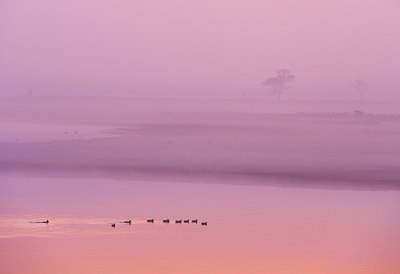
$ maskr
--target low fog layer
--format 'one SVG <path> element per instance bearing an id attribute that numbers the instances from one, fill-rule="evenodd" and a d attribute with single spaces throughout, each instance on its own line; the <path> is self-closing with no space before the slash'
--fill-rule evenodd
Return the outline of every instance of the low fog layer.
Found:
<path id="1" fill-rule="evenodd" d="M 288 104 L 297 105 L 300 109 L 309 107 L 305 102 L 285 102 L 273 103 L 264 101 L 256 103 L 243 100 L 228 102 L 210 101 L 178 100 L 165 100 L 132 99 L 122 102 L 118 99 L 99 99 L 89 98 L 69 104 L 62 98 L 48 98 L 45 104 L 39 100 L 8 99 L 14 104 L 10 109 L 2 108 L 0 126 L 0 168 L 2 174 L 28 175 L 86 176 L 162 180 L 173 180 L 252 184 L 358 188 L 371 189 L 398 189 L 400 180 L 400 114 L 383 114 L 366 112 L 352 108 L 352 111 L 312 113 L 308 112 L 286 113 L 261 112 L 261 108 L 281 108 Z M 356 107 L 375 108 L 382 106 L 366 103 Z M 346 108 L 351 106 L 337 104 L 336 108 Z M 226 111 L 214 111 L 217 105 Z M 120 106 L 117 112 L 115 105 Z"/>

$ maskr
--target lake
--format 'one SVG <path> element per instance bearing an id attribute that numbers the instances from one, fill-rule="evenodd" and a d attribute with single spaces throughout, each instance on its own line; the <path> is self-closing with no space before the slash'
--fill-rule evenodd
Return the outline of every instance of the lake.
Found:
<path id="1" fill-rule="evenodd" d="M 400 191 L 370 191 L 261 186 L 241 184 L 160 181 L 110 180 L 112 179 L 2 176 L 0 180 L 0 273 L 399 273 L 400 238 L 397 233 L 400 229 Z M 208 225 L 173 223 L 177 219 L 195 219 L 207 221 Z M 118 223 L 129 219 L 133 221 L 132 225 Z M 167 218 L 171 219 L 171 224 L 165 224 L 160 221 Z M 49 219 L 49 224 L 31 223 Z M 149 218 L 154 218 L 156 223 L 146 223 Z M 117 223 L 113 229 L 111 223 Z"/>

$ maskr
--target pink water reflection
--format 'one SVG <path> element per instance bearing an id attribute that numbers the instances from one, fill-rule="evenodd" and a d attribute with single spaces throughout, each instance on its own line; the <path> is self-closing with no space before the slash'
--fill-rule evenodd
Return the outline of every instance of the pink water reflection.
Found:
<path id="1" fill-rule="evenodd" d="M 400 249 L 400 239 L 398 235 L 400 220 L 396 214 L 400 208 L 400 192 L 386 192 L 303 189 L 161 182 L 143 182 L 45 178 L 35 179 L 2 177 L 1 191 L 0 255 L 0 267 L 7 273 L 223 273 L 395 273 L 400 267 L 398 256 Z M 192 224 L 162 224 L 161 220 L 166 217 L 173 219 L 197 218 L 208 221 L 208 227 Z M 109 223 L 129 218 L 135 221 L 133 225 L 118 224 L 114 230 Z M 29 220 L 50 218 L 50 224 L 30 224 Z M 156 218 L 156 224 L 145 223 L 146 218 Z M 21 184 L 33 189 L 20 188 Z"/>

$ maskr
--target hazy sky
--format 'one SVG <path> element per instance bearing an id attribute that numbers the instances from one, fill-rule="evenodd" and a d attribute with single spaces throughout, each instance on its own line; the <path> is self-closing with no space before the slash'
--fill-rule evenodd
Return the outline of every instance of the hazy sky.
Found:
<path id="1" fill-rule="evenodd" d="M 261 84 L 264 79 L 274 75 L 277 69 L 286 67 L 296 75 L 296 80 L 284 98 L 327 99 L 356 99 L 357 95 L 350 89 L 350 82 L 356 78 L 362 78 L 370 83 L 370 91 L 365 98 L 372 100 L 400 100 L 400 2 L 396 0 L 205 0 L 198 1 L 175 0 L 0 0 L 0 96 L 25 95 L 30 87 L 35 94 L 88 95 L 222 97 L 237 97 L 243 94 L 249 97 L 261 97 L 266 89 Z"/>

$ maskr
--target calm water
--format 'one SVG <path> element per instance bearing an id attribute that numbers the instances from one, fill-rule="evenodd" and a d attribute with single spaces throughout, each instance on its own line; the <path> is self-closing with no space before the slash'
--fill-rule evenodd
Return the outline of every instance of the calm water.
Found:
<path id="1" fill-rule="evenodd" d="M 0 273 L 7 273 L 400 273 L 400 217 L 400 192 L 386 192 L 284 188 L 219 184 L 196 184 L 188 183 L 117 181 L 93 179 L 72 179 L 0 177 Z M 207 227 L 197 224 L 161 224 L 162 218 L 179 219 L 194 218 L 209 222 Z M 131 225 L 117 223 L 115 230 L 110 223 L 131 219 L 135 222 Z M 30 222 L 49 218 L 50 224 L 39 224 Z M 155 224 L 145 223 L 147 218 L 156 218 Z"/>

